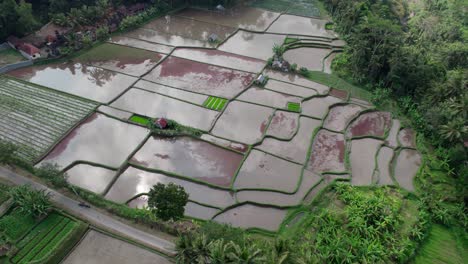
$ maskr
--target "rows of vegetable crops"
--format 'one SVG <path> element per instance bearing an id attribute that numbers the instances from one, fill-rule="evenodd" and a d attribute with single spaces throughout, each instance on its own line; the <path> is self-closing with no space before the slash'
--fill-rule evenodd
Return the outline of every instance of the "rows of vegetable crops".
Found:
<path id="1" fill-rule="evenodd" d="M 226 105 L 227 101 L 228 100 L 223 98 L 211 96 L 207 98 L 203 105 L 207 108 L 218 111 L 222 110 L 225 105 Z"/>
<path id="2" fill-rule="evenodd" d="M 80 227 L 80 223 L 77 222 L 57 213 L 53 213 L 37 225 L 22 239 L 18 242 L 16 246 L 19 250 L 10 260 L 13 263 L 44 263 L 54 254 L 60 253 L 59 249 L 66 240 L 70 239 L 71 235 L 76 229 Z"/>
<path id="3" fill-rule="evenodd" d="M 28 160 L 35 160 L 43 154 L 72 127 L 79 121 L 88 115 L 97 105 L 96 103 L 76 97 L 63 94 L 49 89 L 26 83 L 5 77 L 0 77 L 0 139 L 11 141 L 19 147 L 19 155 Z"/>

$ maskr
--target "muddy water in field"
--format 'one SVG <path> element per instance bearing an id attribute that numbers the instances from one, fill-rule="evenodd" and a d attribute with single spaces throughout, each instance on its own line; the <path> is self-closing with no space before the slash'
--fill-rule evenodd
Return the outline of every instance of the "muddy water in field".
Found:
<path id="1" fill-rule="evenodd" d="M 342 100 L 338 98 L 331 96 L 328 96 L 324 97 L 315 97 L 302 103 L 302 114 L 307 115 L 313 117 L 320 118 L 320 119 L 325 117 L 329 110 L 329 107 L 337 103 L 342 102 Z"/>
<path id="2" fill-rule="evenodd" d="M 104 103 L 107 103 L 121 93 L 137 80 L 136 78 L 91 66 L 88 66 L 77 63 L 65 62 L 67 63 L 56 63 L 19 69 L 8 73 L 10 75 L 30 82 L 45 86 L 61 91 L 79 96 Z"/>
<path id="3" fill-rule="evenodd" d="M 229 103 L 229 104 L 224 112 L 216 123 L 212 132 L 213 135 L 229 139 L 247 144 L 252 144 L 259 141 L 262 137 L 268 125 L 270 118 L 273 114 L 273 109 L 261 106 L 237 101 Z"/>
<path id="4" fill-rule="evenodd" d="M 158 137 L 154 138 L 150 138 L 138 152 L 133 156 L 132 161 L 148 168 L 162 170 L 184 176 L 207 182 L 216 185 L 226 187 L 230 186 L 232 178 L 237 170 L 243 158 L 240 154 L 221 148 L 207 142 L 187 137 L 163 138 Z"/>
<path id="5" fill-rule="evenodd" d="M 219 47 L 219 50 L 242 55 L 263 60 L 267 60 L 274 55 L 271 47 L 275 44 L 280 45 L 284 42 L 285 36 L 279 35 L 254 33 L 240 30 Z"/>
<path id="6" fill-rule="evenodd" d="M 173 47 L 165 45 L 154 43 L 149 42 L 142 40 L 127 37 L 123 36 L 116 36 L 108 40 L 108 42 L 125 46 L 137 48 L 160 53 L 167 54 L 171 52 L 173 48 Z"/>
<path id="7" fill-rule="evenodd" d="M 301 171 L 302 167 L 299 165 L 291 163 L 273 156 L 257 150 L 252 150 L 242 166 L 237 176 L 234 186 L 235 189 L 262 189 L 277 190 L 290 193 L 295 191 L 300 179 Z"/>
<path id="8" fill-rule="evenodd" d="M 77 186 L 99 194 L 103 192 L 112 180 L 116 173 L 116 171 L 111 170 L 99 167 L 89 165 L 85 164 L 78 164 L 66 171 L 68 176 L 67 181 L 72 184 Z"/>
<path id="9" fill-rule="evenodd" d="M 351 148 L 350 159 L 352 176 L 351 183 L 358 186 L 369 185 L 373 184 L 373 177 L 375 166 L 376 168 L 375 160 L 378 150 L 383 141 L 370 138 L 366 138 L 364 139 L 353 140 L 351 143 Z"/>
<path id="10" fill-rule="evenodd" d="M 400 151 L 400 152 L 396 160 L 396 165 L 394 171 L 394 177 L 401 187 L 407 190 L 412 191 L 414 190 L 413 180 L 422 162 L 420 154 L 416 150 L 404 149 Z"/>
<path id="11" fill-rule="evenodd" d="M 315 129 L 321 125 L 321 121 L 305 117 L 300 117 L 299 124 L 299 129 L 296 135 L 289 141 L 282 141 L 272 138 L 266 138 L 257 148 L 267 152 L 284 158 L 299 163 L 303 164 L 306 160 L 307 153 L 309 149 Z"/>
<path id="12" fill-rule="evenodd" d="M 171 56 L 165 60 L 146 76 L 144 78 L 158 83 L 186 90 L 205 94 L 227 98 L 232 98 L 246 88 L 255 78 L 254 74 L 242 72 L 225 68 L 219 67 L 184 59 Z"/>
<path id="13" fill-rule="evenodd" d="M 164 17 L 156 19 L 151 22 L 144 25 L 143 28 L 144 28 L 171 35 L 175 35 L 206 42 L 208 42 L 208 39 L 211 34 L 216 34 L 221 42 L 222 41 L 236 30 L 235 28 L 218 25 L 199 21 L 182 17 L 176 16 L 170 16 L 169 21 Z"/>
<path id="14" fill-rule="evenodd" d="M 40 164 L 45 163 L 56 163 L 63 168 L 75 161 L 82 160 L 93 162 L 113 167 L 119 167 L 136 147 L 141 143 L 150 130 L 136 126 L 127 124 L 105 116 L 101 114 L 94 114 L 77 127 L 60 142 L 45 158 Z"/>
<path id="15" fill-rule="evenodd" d="M 298 86 L 293 84 L 270 79 L 265 86 L 265 88 L 275 91 L 292 95 L 302 97 L 309 97 L 317 94 L 317 91 L 313 89 L 306 88 L 301 86 Z"/>
<path id="16" fill-rule="evenodd" d="M 207 134 L 203 134 L 201 137 L 201 139 L 211 142 L 215 144 L 223 146 L 230 149 L 244 153 L 248 150 L 248 146 L 244 144 L 240 143 L 236 143 L 225 139 L 218 138 L 214 136 Z"/>
<path id="17" fill-rule="evenodd" d="M 232 53 L 216 50 L 206 49 L 184 48 L 178 48 L 171 54 L 174 56 L 201 62 L 234 69 L 256 73 L 260 72 L 266 64 L 266 61 L 261 60 L 239 55 Z"/>
<path id="18" fill-rule="evenodd" d="M 371 112 L 363 114 L 351 123 L 346 133 L 347 137 L 373 136 L 379 137 L 383 137 L 386 131 L 390 129 L 391 123 L 392 121 L 391 114 L 387 112 Z"/>
<path id="19" fill-rule="evenodd" d="M 343 105 L 336 106 L 331 108 L 324 122 L 324 127 L 331 130 L 337 131 L 341 131 L 345 129 L 347 125 L 352 119 L 354 117 L 360 112 L 365 109 L 357 105 L 351 104 Z"/>
<path id="20" fill-rule="evenodd" d="M 392 185 L 393 181 L 390 172 L 391 161 L 392 161 L 394 151 L 390 148 L 386 147 L 382 147 L 379 152 L 377 158 L 377 162 L 379 171 L 378 176 L 378 184 L 381 185 Z"/>
<path id="21" fill-rule="evenodd" d="M 235 227 L 248 228 L 260 228 L 271 231 L 277 231 L 279 228 L 287 213 L 287 210 L 274 208 L 270 207 L 262 207 L 249 204 L 245 204 L 231 209 L 215 217 L 214 221 L 222 223 L 229 224 Z"/>
<path id="22" fill-rule="evenodd" d="M 303 201 L 304 204 L 310 204 L 317 196 L 321 191 L 329 185 L 329 183 L 324 180 L 322 180 L 307 194 Z"/>
<path id="23" fill-rule="evenodd" d="M 329 91 L 329 87 L 326 86 L 307 79 L 297 74 L 289 73 L 285 73 L 277 71 L 269 70 L 265 70 L 263 73 L 268 76 L 269 76 L 270 79 L 274 79 L 279 80 L 284 82 L 288 82 L 297 85 L 302 86 L 316 90 L 319 94 L 327 94 Z"/>
<path id="24" fill-rule="evenodd" d="M 220 212 L 220 210 L 218 209 L 213 208 L 200 205 L 196 203 L 190 202 L 189 201 L 185 207 L 185 210 L 184 215 L 198 219 L 206 220 L 210 220 L 214 217 L 213 216 Z"/>
<path id="25" fill-rule="evenodd" d="M 189 194 L 190 200 L 223 208 L 231 205 L 235 203 L 234 196 L 230 192 L 208 187 L 204 185 L 195 183 L 188 181 L 166 176 L 162 174 L 149 172 L 137 169 L 129 166 L 113 185 L 105 197 L 105 198 L 118 203 L 124 203 L 137 194 L 148 193 L 152 187 L 158 183 L 167 184 L 171 182 L 184 187 L 185 191 Z"/>
<path id="26" fill-rule="evenodd" d="M 327 58 L 326 57 L 323 63 L 323 71 L 326 73 L 331 74 L 332 72 L 331 66 L 333 61 L 335 58 L 337 54 L 336 52 L 332 52 Z"/>
<path id="27" fill-rule="evenodd" d="M 208 47 L 213 46 L 204 40 L 198 40 L 172 34 L 167 34 L 160 32 L 144 28 L 140 28 L 133 31 L 124 34 L 123 36 L 137 39 L 147 41 L 153 43 L 165 45 L 175 46 L 198 47 Z"/>
<path id="28" fill-rule="evenodd" d="M 164 95 L 182 100 L 201 105 L 207 100 L 208 96 L 196 93 L 188 92 L 184 90 L 174 88 L 158 84 L 143 80 L 139 80 L 134 86 L 135 87 L 146 90 L 152 92 Z"/>
<path id="29" fill-rule="evenodd" d="M 401 125 L 400 121 L 396 119 L 393 119 L 392 122 L 392 126 L 388 134 L 388 136 L 386 140 L 386 142 L 390 147 L 394 147 L 394 148 L 398 146 L 398 136 Z"/>
<path id="30" fill-rule="evenodd" d="M 326 20 L 315 19 L 291 15 L 281 15 L 279 19 L 274 22 L 268 30 L 267 32 L 276 33 L 297 35 L 316 36 L 326 37 L 333 38 L 334 34 L 329 31 L 325 29 Z"/>
<path id="31" fill-rule="evenodd" d="M 223 25 L 235 28 L 240 28 L 255 31 L 265 31 L 270 25 L 279 15 L 279 13 L 272 12 L 260 9 L 252 8 L 240 5 L 227 9 L 223 12 L 213 11 L 208 11 L 189 8 L 177 13 L 178 16 L 188 17 L 190 18 L 215 24 Z"/>
<path id="32" fill-rule="evenodd" d="M 241 94 L 237 99 L 244 101 L 258 104 L 274 108 L 278 108 L 287 109 L 287 103 L 290 102 L 300 103 L 302 99 L 299 97 L 289 95 L 276 92 L 253 86 Z"/>
<path id="33" fill-rule="evenodd" d="M 312 151 L 310 159 L 307 168 L 312 171 L 320 173 L 321 172 L 341 172 L 345 171 L 344 159 L 345 157 L 345 140 L 343 135 L 341 134 L 330 132 L 325 130 L 321 130 L 316 136 L 314 142 L 312 146 Z"/>
<path id="34" fill-rule="evenodd" d="M 237 198 L 239 203 L 248 202 L 246 201 L 262 204 L 274 204 L 278 206 L 295 206 L 300 204 L 307 193 L 307 192 L 321 180 L 321 177 L 309 171 L 305 170 L 302 181 L 296 193 L 290 195 L 276 192 L 266 191 L 253 191 L 249 190 L 237 192 Z"/>
<path id="35" fill-rule="evenodd" d="M 291 139 L 298 128 L 299 122 L 299 113 L 294 113 L 283 111 L 277 111 L 274 115 L 269 126 L 266 134 L 272 136 L 283 139 Z"/>
<path id="36" fill-rule="evenodd" d="M 415 132 L 412 130 L 408 128 L 403 128 L 398 134 L 398 140 L 403 147 L 407 147 L 414 148 L 416 147 L 416 143 Z"/>
<path id="37" fill-rule="evenodd" d="M 218 112 L 168 97 L 159 94 L 153 93 L 139 89 L 132 88 L 110 106 L 142 115 L 156 118 L 157 117 L 165 117 L 176 121 L 181 124 L 204 130 L 209 130 L 216 117 Z"/>
<path id="38" fill-rule="evenodd" d="M 88 64 L 98 67 L 134 76 L 140 76 L 152 69 L 163 57 L 164 55 L 159 53 L 113 44 L 105 43 L 94 48 L 73 60 L 79 63 Z"/>
<path id="39" fill-rule="evenodd" d="M 330 49 L 310 48 L 297 48 L 295 49 L 290 49 L 284 53 L 284 59 L 291 63 L 296 63 L 300 67 L 305 67 L 310 70 L 315 71 L 322 71 L 323 67 L 323 61 L 328 54 L 330 53 Z"/>

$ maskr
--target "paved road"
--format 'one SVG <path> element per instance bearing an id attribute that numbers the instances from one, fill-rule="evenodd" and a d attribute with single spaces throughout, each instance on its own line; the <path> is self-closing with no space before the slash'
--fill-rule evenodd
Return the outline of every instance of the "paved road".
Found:
<path id="1" fill-rule="evenodd" d="M 51 199 L 54 204 L 71 214 L 79 218 L 84 220 L 94 226 L 115 234 L 129 239 L 170 256 L 175 256 L 175 245 L 171 242 L 147 233 L 127 225 L 92 208 L 83 208 L 79 206 L 77 201 L 69 198 L 47 187 L 28 178 L 18 174 L 4 167 L 0 167 L 0 177 L 18 185 L 28 184 L 37 189 L 43 189 L 51 193 Z"/>

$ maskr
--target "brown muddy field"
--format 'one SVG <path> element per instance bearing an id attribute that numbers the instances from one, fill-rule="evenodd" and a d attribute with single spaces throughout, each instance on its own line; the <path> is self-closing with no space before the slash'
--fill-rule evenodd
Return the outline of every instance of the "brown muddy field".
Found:
<path id="1" fill-rule="evenodd" d="M 147 75 L 144 78 L 144 79 L 165 85 L 199 93 L 227 98 L 232 98 L 248 87 L 253 80 L 255 76 L 252 74 L 206 64 L 171 56 L 165 60 Z"/>
<path id="2" fill-rule="evenodd" d="M 282 111 L 277 111 L 274 115 L 269 126 L 266 134 L 275 137 L 283 139 L 291 139 L 297 131 L 299 123 L 299 114 L 295 113 L 288 112 Z"/>
<path id="3" fill-rule="evenodd" d="M 372 112 L 363 114 L 350 124 L 347 133 L 347 137 L 354 137 L 371 136 L 380 137 L 380 138 L 384 136 L 385 132 L 389 130 L 392 122 L 391 114 L 387 112 Z"/>
<path id="4" fill-rule="evenodd" d="M 254 33 L 240 30 L 220 46 L 219 50 L 254 58 L 260 59 L 265 61 L 269 58 L 273 56 L 272 48 L 264 48 L 267 47 L 273 47 L 275 44 L 280 45 L 284 42 L 284 36 L 272 34 L 266 34 Z"/>
<path id="5" fill-rule="evenodd" d="M 87 189 L 100 195 L 108 186 L 116 174 L 118 172 L 111 170 L 86 164 L 78 164 L 66 171 L 67 177 L 68 175 L 67 181 L 72 184 L 82 188 Z"/>
<path id="6" fill-rule="evenodd" d="M 310 160 L 306 168 L 316 173 L 327 172 L 341 172 L 345 171 L 344 159 L 345 157 L 345 140 L 343 135 L 341 134 L 331 132 L 324 130 L 320 130 L 316 136 L 314 142 L 312 146 L 312 152 Z"/>

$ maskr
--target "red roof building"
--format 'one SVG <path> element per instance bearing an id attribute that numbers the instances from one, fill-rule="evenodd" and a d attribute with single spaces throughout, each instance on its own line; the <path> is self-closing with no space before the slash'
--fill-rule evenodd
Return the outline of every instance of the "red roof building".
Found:
<path id="1" fill-rule="evenodd" d="M 7 41 L 12 48 L 16 49 L 23 44 L 23 41 L 22 41 L 18 38 L 12 35 L 7 38 Z"/>
<path id="2" fill-rule="evenodd" d="M 154 125 L 160 129 L 165 129 L 167 127 L 168 123 L 166 119 L 164 118 L 159 118 L 154 121 Z"/>
<path id="3" fill-rule="evenodd" d="M 31 44 L 27 43 L 24 43 L 18 47 L 18 50 L 25 56 L 29 59 L 35 59 L 40 58 L 40 50 L 36 47 Z"/>

